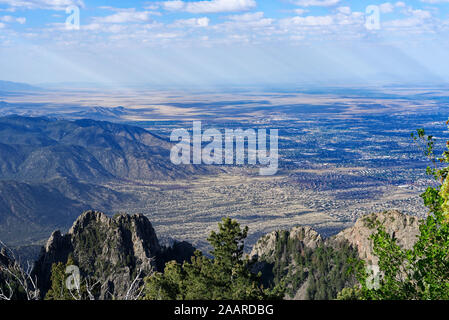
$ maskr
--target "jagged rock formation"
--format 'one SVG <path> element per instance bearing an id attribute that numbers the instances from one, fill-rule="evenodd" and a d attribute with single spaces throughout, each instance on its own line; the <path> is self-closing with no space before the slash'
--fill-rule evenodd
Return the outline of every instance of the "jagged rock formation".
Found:
<path id="1" fill-rule="evenodd" d="M 87 211 L 77 219 L 67 234 L 62 235 L 59 231 L 55 231 L 50 237 L 35 266 L 35 272 L 38 277 L 41 291 L 44 295 L 49 288 L 52 264 L 60 262 L 65 263 L 71 255 L 76 265 L 80 268 L 81 273 L 98 279 L 102 284 L 100 299 L 123 298 L 132 280 L 140 269 L 146 275 L 150 274 L 164 263 L 160 261 L 166 254 L 159 244 L 156 234 L 149 220 L 143 215 L 139 214 L 130 216 L 125 214 L 118 215 L 111 218 L 100 212 Z M 185 244 L 176 250 L 187 256 L 194 250 Z"/>
<path id="2" fill-rule="evenodd" d="M 378 260 L 373 254 L 373 245 L 370 236 L 375 232 L 375 228 L 373 228 L 373 222 L 376 220 L 382 223 L 385 227 L 387 232 L 395 237 L 399 245 L 406 249 L 411 249 L 417 240 L 417 236 L 419 235 L 419 219 L 416 217 L 403 214 L 395 210 L 367 215 L 357 220 L 353 226 L 342 231 L 334 237 L 337 240 L 346 240 L 357 249 L 360 257 L 370 263 L 376 264 Z"/>
<path id="3" fill-rule="evenodd" d="M 284 276 L 289 279 L 299 271 L 298 262 L 297 257 L 302 257 L 319 246 L 323 244 L 323 238 L 314 230 L 308 226 L 299 226 L 287 231 L 274 231 L 260 238 L 253 247 L 249 257 L 255 262 L 251 272 L 257 273 L 262 272 L 262 277 L 263 285 L 267 287 L 277 283 Z M 308 286 L 307 275 L 305 279 L 301 279 L 302 283 L 299 289 L 296 284 L 289 284 L 289 290 L 291 295 L 288 294 L 284 297 L 289 300 L 293 294 L 295 299 L 302 300 L 306 299 L 306 290 Z M 305 275 L 309 270 L 300 270 L 300 272 L 304 271 Z"/>
<path id="4" fill-rule="evenodd" d="M 353 226 L 342 231 L 336 235 L 323 240 L 320 235 L 309 227 L 296 227 L 288 231 L 275 231 L 260 238 L 251 251 L 250 257 L 255 261 L 253 271 L 262 273 L 262 278 L 265 285 L 282 282 L 287 283 L 287 290 L 286 299 L 334 299 L 337 292 L 346 286 L 353 286 L 355 278 L 345 276 L 347 268 L 347 259 L 359 257 L 370 263 L 377 263 L 377 258 L 373 253 L 373 245 L 370 237 L 375 231 L 374 222 L 378 221 L 385 225 L 386 231 L 396 238 L 400 246 L 407 249 L 412 247 L 416 241 L 419 233 L 419 219 L 415 217 L 406 215 L 396 211 L 389 211 L 367 215 L 359 219 Z"/>
<path id="5" fill-rule="evenodd" d="M 253 247 L 249 256 L 253 259 L 263 258 L 264 260 L 272 262 L 274 258 L 274 254 L 277 240 L 281 237 L 281 231 L 274 231 L 262 237 L 261 237 Z M 308 247 L 313 249 L 323 241 L 320 235 L 309 226 L 300 226 L 292 228 L 289 232 L 288 237 L 291 240 L 296 240 L 302 243 L 304 247 Z"/>
<path id="6" fill-rule="evenodd" d="M 286 299 L 333 299 L 341 289 L 355 285 L 355 278 L 347 275 L 348 259 L 360 257 L 368 261 L 376 262 L 373 252 L 370 236 L 375 231 L 374 221 L 379 221 L 385 225 L 388 232 L 396 237 L 401 247 L 410 248 L 415 243 L 419 230 L 419 220 L 415 217 L 404 215 L 397 211 L 390 211 L 366 216 L 360 219 L 351 227 L 330 238 L 324 239 L 315 231 L 307 226 L 295 227 L 288 231 L 274 231 L 262 237 L 253 247 L 250 256 L 254 262 L 253 272 L 262 272 L 262 280 L 265 288 L 282 282 L 287 284 Z M 44 297 L 50 286 L 51 267 L 56 262 L 66 263 L 70 256 L 80 269 L 82 274 L 100 280 L 102 286 L 99 295 L 100 299 L 123 298 L 131 282 L 140 269 L 146 276 L 155 271 L 162 271 L 166 261 L 175 260 L 180 263 L 192 257 L 194 249 L 188 242 L 173 242 L 170 247 L 162 247 L 151 224 L 146 217 L 140 214 L 131 216 L 125 214 L 117 215 L 111 218 L 100 212 L 87 211 L 77 219 L 67 234 L 56 231 L 52 234 L 36 263 L 34 273 L 38 277 L 40 289 Z M 2 251 L 0 258 L 4 260 L 6 256 Z"/>

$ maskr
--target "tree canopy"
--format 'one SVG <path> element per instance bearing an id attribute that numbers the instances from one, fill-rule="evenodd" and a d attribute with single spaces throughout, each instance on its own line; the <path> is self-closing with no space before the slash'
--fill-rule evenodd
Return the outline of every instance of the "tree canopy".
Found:
<path id="1" fill-rule="evenodd" d="M 208 241 L 213 248 L 211 252 L 214 258 L 208 258 L 199 251 L 196 251 L 190 262 L 185 262 L 181 265 L 173 261 L 166 263 L 164 273 L 156 273 L 146 279 L 146 299 L 197 300 L 195 299 L 216 300 L 244 299 L 255 300 L 277 297 L 281 294 L 262 289 L 260 282 L 260 276 L 251 272 L 251 262 L 243 256 L 244 240 L 247 236 L 248 228 L 242 228 L 238 222 L 229 218 L 223 218 L 218 227 L 218 232 L 211 232 Z"/>
<path id="2" fill-rule="evenodd" d="M 378 285 L 373 286 L 369 278 L 374 275 L 366 270 L 365 262 L 359 261 L 356 265 L 357 274 L 360 284 L 360 288 L 348 289 L 341 293 L 340 299 L 357 297 L 363 299 L 407 299 L 426 300 L 449 299 L 449 179 L 448 175 L 449 167 L 449 140 L 446 145 L 448 150 L 444 151 L 441 157 L 436 157 L 434 151 L 436 141 L 434 137 L 426 134 L 424 129 L 419 129 L 411 137 L 433 164 L 427 168 L 427 173 L 435 179 L 437 186 L 429 186 L 422 195 L 425 206 L 429 208 L 428 216 L 420 225 L 420 233 L 416 242 L 412 249 L 406 250 L 400 247 L 393 235 L 388 234 L 381 223 L 376 223 L 377 232 L 372 237 L 375 255 L 379 258 L 379 281 Z"/>

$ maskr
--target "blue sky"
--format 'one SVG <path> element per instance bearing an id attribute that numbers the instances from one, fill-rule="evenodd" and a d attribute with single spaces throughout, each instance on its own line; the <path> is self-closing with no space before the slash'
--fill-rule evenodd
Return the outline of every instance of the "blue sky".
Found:
<path id="1" fill-rule="evenodd" d="M 449 0 L 369 1 L 327 0 L 229 0 L 179 1 L 31 0 L 0 0 L 0 79 L 38 84 L 57 83 L 86 83 L 128 85 L 217 87 L 230 86 L 362 85 L 399 83 L 408 84 L 440 84 L 449 82 Z M 65 12 L 68 7 L 79 8 L 80 25 L 66 24 L 67 18 L 75 11 Z"/>

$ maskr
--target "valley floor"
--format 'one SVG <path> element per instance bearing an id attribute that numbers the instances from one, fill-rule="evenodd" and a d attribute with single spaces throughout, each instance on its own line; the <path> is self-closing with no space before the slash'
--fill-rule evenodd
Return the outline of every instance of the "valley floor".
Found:
<path id="1" fill-rule="evenodd" d="M 211 230 L 215 228 L 222 217 L 231 217 L 250 228 L 247 242 L 248 248 L 262 235 L 277 229 L 288 229 L 296 225 L 310 225 L 324 236 L 332 235 L 353 224 L 356 219 L 364 214 L 392 209 L 397 209 L 409 214 L 422 216 L 426 211 L 419 196 L 421 192 L 420 188 L 411 186 L 370 186 L 351 187 L 350 192 L 370 195 L 356 200 L 341 198 L 341 189 L 318 190 L 303 185 L 294 177 L 302 172 L 298 171 L 272 177 L 263 177 L 246 173 L 223 174 L 198 178 L 193 180 L 178 180 L 174 182 L 161 182 L 144 184 L 108 185 L 109 188 L 122 192 L 131 192 L 139 198 L 138 202 L 123 204 L 119 211 L 130 213 L 142 213 L 148 216 L 155 228 L 159 237 L 165 237 L 188 241 L 201 249 L 206 249 L 206 239 Z M 349 175 L 359 175 L 362 168 L 332 168 L 332 174 Z M 320 170 L 314 172 L 323 175 L 329 174 L 330 170 Z"/>

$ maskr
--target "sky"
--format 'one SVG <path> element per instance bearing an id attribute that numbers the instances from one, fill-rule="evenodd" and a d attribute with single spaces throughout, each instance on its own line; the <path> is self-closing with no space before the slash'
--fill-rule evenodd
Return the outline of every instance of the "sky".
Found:
<path id="1" fill-rule="evenodd" d="M 96 85 L 175 87 L 241 87 L 245 86 L 288 87 L 324 85 L 331 86 L 354 86 L 400 84 L 440 85 L 449 83 L 449 0 L 410 0 L 389 2 L 372 0 L 198 0 L 183 1 L 45 0 L 0 0 L 0 80 L 23 82 L 40 85 L 81 83 Z"/>

